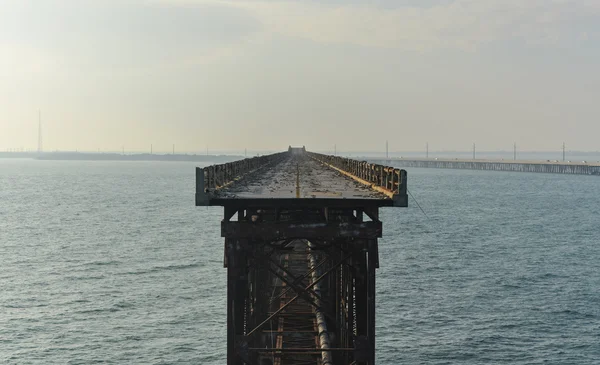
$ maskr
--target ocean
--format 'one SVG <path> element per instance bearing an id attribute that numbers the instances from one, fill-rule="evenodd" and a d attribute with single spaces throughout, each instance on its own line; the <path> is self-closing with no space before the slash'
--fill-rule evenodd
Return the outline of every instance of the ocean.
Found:
<path id="1" fill-rule="evenodd" d="M 23 159 L 0 159 L 0 364 L 225 364 L 225 274 L 220 226 L 222 207 L 194 207 L 194 168 L 198 163 L 180 162 L 42 161 Z M 382 208 L 384 236 L 380 241 L 380 268 L 377 274 L 377 364 L 599 364 L 600 358 L 600 181 L 599 177 L 458 170 L 409 169 L 409 190 L 424 211 L 411 199 L 409 208 Z"/>

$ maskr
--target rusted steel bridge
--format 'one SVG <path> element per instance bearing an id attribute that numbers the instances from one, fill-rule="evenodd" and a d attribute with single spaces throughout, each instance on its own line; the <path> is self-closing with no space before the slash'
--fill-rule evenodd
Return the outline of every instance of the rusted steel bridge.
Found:
<path id="1" fill-rule="evenodd" d="M 407 176 L 405 170 L 334 156 L 324 155 L 290 147 L 287 152 L 279 153 L 196 169 L 196 206 L 218 205 L 224 207 L 224 218 L 221 224 L 222 235 L 225 239 L 224 265 L 227 269 L 227 365 L 272 365 L 307 364 L 328 365 L 375 364 L 375 270 L 379 267 L 378 238 L 382 236 L 382 224 L 379 218 L 379 206 L 407 207 Z"/>

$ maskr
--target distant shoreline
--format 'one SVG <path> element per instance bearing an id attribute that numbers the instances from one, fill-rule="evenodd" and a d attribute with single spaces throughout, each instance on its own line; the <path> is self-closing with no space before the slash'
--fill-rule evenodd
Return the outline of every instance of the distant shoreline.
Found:
<path id="1" fill-rule="evenodd" d="M 151 154 L 147 153 L 133 154 L 103 153 L 71 152 L 49 152 L 40 154 L 36 152 L 0 152 L 0 158 L 25 158 L 41 160 L 69 161 L 172 161 L 179 162 L 183 161 L 200 162 L 216 162 L 223 163 L 243 159 L 243 156 L 227 155 L 201 155 L 179 154 Z"/>

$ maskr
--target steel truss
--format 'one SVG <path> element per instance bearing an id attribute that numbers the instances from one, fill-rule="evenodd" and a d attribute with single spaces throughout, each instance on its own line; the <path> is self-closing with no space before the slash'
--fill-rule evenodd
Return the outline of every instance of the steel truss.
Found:
<path id="1" fill-rule="evenodd" d="M 373 365 L 375 361 L 375 270 L 379 266 L 377 240 L 382 235 L 377 205 L 365 206 L 369 202 L 353 207 L 344 202 L 338 206 L 317 207 L 299 203 L 277 206 L 252 205 L 252 200 L 241 206 L 238 200 L 235 205 L 225 206 L 225 215 L 222 225 L 222 235 L 225 239 L 225 266 L 227 270 L 227 365 L 276 365 L 301 364 L 336 365 L 349 364 Z"/>

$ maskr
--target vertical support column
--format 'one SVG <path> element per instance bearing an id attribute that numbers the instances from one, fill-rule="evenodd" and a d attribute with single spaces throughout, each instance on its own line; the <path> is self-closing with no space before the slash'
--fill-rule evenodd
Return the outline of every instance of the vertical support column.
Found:
<path id="1" fill-rule="evenodd" d="M 354 303 L 356 311 L 355 313 L 356 331 L 354 339 L 354 347 L 357 348 L 356 355 L 357 364 L 362 365 L 370 365 L 370 352 L 368 335 L 369 329 L 368 286 L 367 265 L 365 247 L 366 242 L 363 240 L 355 240 L 354 245 L 353 266 L 355 270 L 354 274 Z"/>
<path id="2" fill-rule="evenodd" d="M 353 338 L 355 334 L 354 331 L 354 310 L 355 306 L 354 299 L 354 289 L 353 276 L 347 264 L 343 264 L 344 274 L 344 283 L 346 290 L 347 307 L 346 305 L 347 312 L 346 333 L 345 346 L 348 348 L 354 347 Z M 347 363 L 349 363 L 349 354 L 347 354 Z"/>
<path id="3" fill-rule="evenodd" d="M 341 287 L 340 286 L 340 273 L 339 269 L 337 269 L 329 275 L 329 282 L 326 292 L 328 304 L 326 308 L 327 312 L 328 313 L 337 315 L 340 307 L 339 303 Z M 332 267 L 342 257 L 338 250 L 332 248 L 323 252 L 328 259 L 327 267 Z M 328 329 L 330 333 L 340 333 L 340 322 L 338 317 L 335 321 L 328 321 Z M 334 318 L 332 314 L 330 318 Z"/>
<path id="4" fill-rule="evenodd" d="M 345 317 L 344 304 L 345 295 L 344 297 L 343 266 L 345 265 L 342 265 L 336 269 L 334 275 L 335 280 L 333 288 L 334 304 L 335 304 L 334 312 L 336 316 L 335 332 L 337 336 L 337 340 L 338 346 L 344 346 Z M 341 255 L 332 250 L 330 255 L 331 259 L 331 263 L 338 260 Z"/>
<path id="5" fill-rule="evenodd" d="M 205 176 L 204 169 L 197 167 L 196 172 L 195 205 L 198 206 L 204 205 L 208 205 L 208 198 L 205 191 Z"/>
<path id="6" fill-rule="evenodd" d="M 382 184 L 381 186 L 387 189 L 388 187 L 388 176 L 387 169 L 388 168 L 384 167 L 382 169 Z"/>
<path id="7" fill-rule="evenodd" d="M 400 170 L 400 177 L 399 182 L 398 193 L 403 196 L 407 194 L 407 174 L 406 170 Z"/>
<path id="8" fill-rule="evenodd" d="M 378 265 L 378 259 L 377 240 L 373 239 L 368 241 L 367 273 L 367 301 L 368 321 L 367 336 L 369 340 L 371 352 L 369 365 L 375 365 L 375 350 L 376 346 L 375 339 L 375 327 L 376 305 L 375 299 L 376 293 L 376 278 L 375 271 Z"/>
<path id="9" fill-rule="evenodd" d="M 242 365 L 245 363 L 239 353 L 240 344 L 239 340 L 244 334 L 244 327 L 245 303 L 247 287 L 246 256 L 244 249 L 244 242 L 240 240 L 227 240 L 227 269 L 228 273 L 227 288 L 227 365 Z"/>
<path id="10" fill-rule="evenodd" d="M 354 327 L 354 284 L 352 272 L 348 263 L 343 263 L 338 269 L 338 278 L 337 280 L 339 288 L 336 290 L 338 314 L 337 313 L 338 322 L 337 331 L 338 347 L 345 348 L 355 348 L 354 340 L 355 336 Z M 338 354 L 333 354 L 337 364 L 349 364 L 353 362 L 354 358 L 354 354 L 350 352 L 345 352 Z M 345 241 L 338 241 L 339 252 L 337 255 L 340 260 L 345 253 L 350 245 Z"/>
<path id="11" fill-rule="evenodd" d="M 217 178 L 218 180 L 217 172 L 217 168 L 216 166 L 212 166 L 211 169 L 211 188 L 214 189 L 217 187 Z"/>

